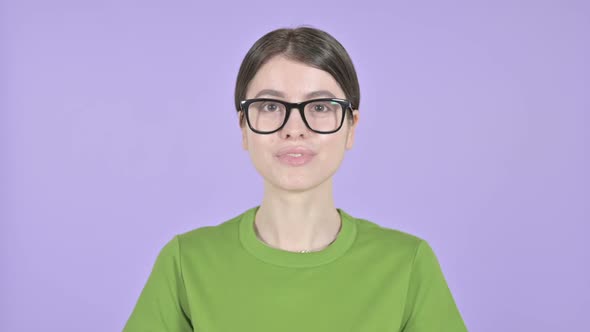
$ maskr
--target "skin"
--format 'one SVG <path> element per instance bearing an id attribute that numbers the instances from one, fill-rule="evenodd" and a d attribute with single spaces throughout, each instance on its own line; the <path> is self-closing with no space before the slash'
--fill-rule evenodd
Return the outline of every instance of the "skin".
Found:
<path id="1" fill-rule="evenodd" d="M 286 125 L 279 131 L 272 134 L 262 135 L 252 132 L 246 124 L 241 127 L 243 148 L 248 151 L 254 166 L 264 180 L 264 195 L 259 209 L 255 217 L 255 229 L 260 239 L 269 246 L 287 251 L 320 250 L 328 246 L 338 235 L 341 225 L 340 217 L 335 207 L 333 197 L 333 176 L 340 166 L 346 151 L 353 147 L 355 129 L 359 120 L 359 111 L 354 109 L 352 125 L 346 117 L 341 130 L 332 134 L 322 134 L 314 133 L 306 127 L 299 113 L 294 108 Z M 306 97 L 308 93 L 320 90 L 328 90 L 338 98 L 347 98 L 335 79 L 328 72 L 289 59 L 280 55 L 272 58 L 261 67 L 249 85 L 246 95 L 247 99 L 254 98 L 262 89 L 271 89 L 283 92 L 284 98 L 266 94 L 257 96 L 296 102 L 329 96 Z M 285 146 L 303 145 L 313 150 L 317 155 L 306 165 L 294 167 L 280 163 L 276 156 L 278 150 Z"/>

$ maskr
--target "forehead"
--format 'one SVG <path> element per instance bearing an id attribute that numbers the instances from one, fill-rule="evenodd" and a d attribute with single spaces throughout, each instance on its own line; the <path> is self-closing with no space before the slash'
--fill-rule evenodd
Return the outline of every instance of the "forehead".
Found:
<path id="1" fill-rule="evenodd" d="M 327 72 L 303 63 L 291 60 L 281 56 L 275 56 L 259 68 L 258 71 L 250 83 L 246 94 L 246 98 L 253 98 L 264 90 L 273 90 L 282 94 L 282 98 L 293 99 L 303 99 L 318 91 L 327 92 L 338 98 L 345 98 L 345 95 L 337 81 Z M 276 92 L 275 96 L 280 97 Z M 326 97 L 329 94 L 325 93 Z"/>

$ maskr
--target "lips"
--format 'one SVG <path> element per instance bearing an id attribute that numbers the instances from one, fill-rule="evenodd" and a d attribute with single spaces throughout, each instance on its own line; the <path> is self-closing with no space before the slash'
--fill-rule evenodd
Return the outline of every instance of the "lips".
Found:
<path id="1" fill-rule="evenodd" d="M 308 148 L 301 146 L 296 146 L 292 147 L 286 147 L 282 149 L 279 150 L 276 155 L 279 157 L 290 154 L 294 154 L 311 155 L 311 156 L 316 155 L 314 151 Z"/>
<path id="2" fill-rule="evenodd" d="M 316 153 L 312 150 L 308 148 L 301 146 L 297 146 L 293 147 L 287 147 L 280 149 L 276 155 L 280 162 L 287 165 L 292 166 L 301 166 L 306 164 L 313 159 Z"/>

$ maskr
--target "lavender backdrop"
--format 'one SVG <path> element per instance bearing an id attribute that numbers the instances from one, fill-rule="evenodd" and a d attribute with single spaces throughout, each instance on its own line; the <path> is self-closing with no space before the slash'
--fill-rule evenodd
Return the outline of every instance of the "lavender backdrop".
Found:
<path id="1" fill-rule="evenodd" d="M 278 27 L 308 24 L 328 31 L 345 45 L 357 68 L 361 85 L 361 120 L 354 149 L 349 152 L 335 180 L 337 205 L 353 215 L 421 236 L 433 245 L 470 331 L 588 331 L 590 296 L 589 252 L 590 190 L 589 126 L 590 96 L 590 4 L 586 1 L 414 1 L 345 3 L 340 1 L 239 2 L 155 1 L 16 1 L 0 4 L 0 251 L 0 331 L 120 331 L 135 303 L 159 250 L 173 235 L 206 225 L 218 224 L 259 203 L 263 184 L 241 145 L 232 95 L 239 64 L 249 47 L 263 34 Z"/>

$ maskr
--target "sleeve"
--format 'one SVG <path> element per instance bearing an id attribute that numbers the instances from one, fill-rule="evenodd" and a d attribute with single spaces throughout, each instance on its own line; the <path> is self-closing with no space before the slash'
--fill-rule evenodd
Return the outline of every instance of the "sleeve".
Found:
<path id="1" fill-rule="evenodd" d="M 467 329 L 450 291 L 436 256 L 431 247 L 425 240 L 421 240 L 416 252 L 410 278 L 403 317 L 401 332 L 428 332 L 432 331 L 449 332 L 465 332 Z"/>
<path id="2" fill-rule="evenodd" d="M 150 331 L 167 332 L 176 332 L 193 331 L 187 297 L 182 276 L 179 241 L 178 236 L 174 236 L 160 251 L 153 266 L 152 270 L 131 314 L 124 327 L 123 332 L 146 332 Z"/>

